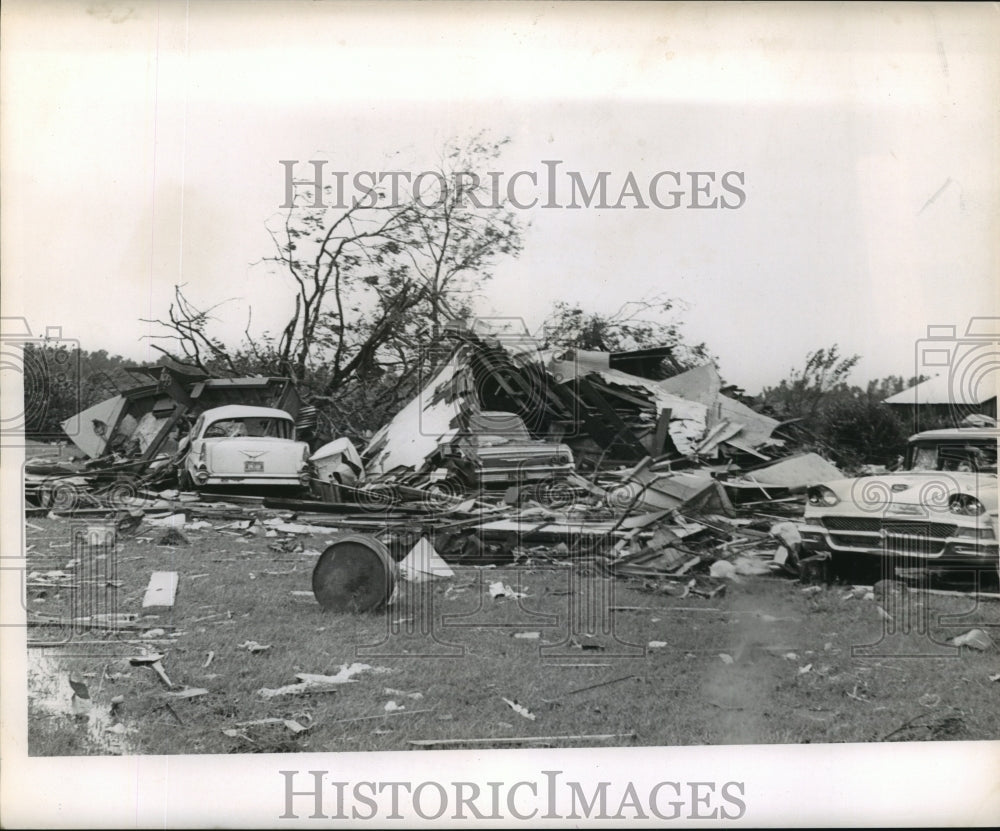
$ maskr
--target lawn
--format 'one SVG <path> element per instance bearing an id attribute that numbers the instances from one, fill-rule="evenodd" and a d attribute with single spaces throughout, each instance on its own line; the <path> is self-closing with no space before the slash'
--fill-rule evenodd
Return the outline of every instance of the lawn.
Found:
<path id="1" fill-rule="evenodd" d="M 70 519 L 32 518 L 27 526 L 27 609 L 52 619 L 71 610 L 65 576 L 90 567 L 102 611 L 136 615 L 126 630 L 77 632 L 68 643 L 65 629 L 55 625 L 29 627 L 29 659 L 29 750 L 31 755 L 216 753 L 399 750 L 427 740 L 488 740 L 487 746 L 544 736 L 543 746 L 640 746 L 1000 738 L 999 651 L 949 647 L 945 641 L 976 627 L 997 636 L 1000 602 L 913 592 L 877 595 L 842 585 L 807 587 L 778 573 L 738 578 L 716 597 L 680 596 L 683 583 L 606 577 L 583 565 L 456 566 L 454 577 L 427 584 L 406 584 L 388 611 L 356 615 L 324 613 L 310 593 L 311 573 L 320 553 L 336 533 L 268 536 L 258 524 L 242 530 L 220 520 L 181 531 L 190 544 L 158 545 L 164 530 L 144 523 L 130 536 L 120 535 L 111 564 L 74 564 Z M 174 606 L 143 615 L 142 599 L 153 571 L 177 571 L 180 580 Z M 284 694 L 261 693 L 297 683 L 296 674 L 353 674 L 345 684 Z M 172 689 L 149 667 L 129 662 L 145 652 L 157 652 Z M 523 596 L 491 597 L 490 585 L 499 581 Z M 84 686 L 92 707 L 75 700 L 70 678 Z M 168 694 L 194 689 L 208 693 L 187 697 Z"/>

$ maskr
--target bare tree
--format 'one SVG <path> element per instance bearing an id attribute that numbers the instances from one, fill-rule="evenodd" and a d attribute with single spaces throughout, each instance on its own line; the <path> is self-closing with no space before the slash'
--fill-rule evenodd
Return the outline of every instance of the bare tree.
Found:
<path id="1" fill-rule="evenodd" d="M 251 337 L 248 326 L 244 343 L 232 351 L 207 333 L 214 307 L 202 312 L 177 289 L 167 319 L 157 321 L 169 331 L 161 337 L 171 341 L 186 360 L 198 366 L 232 374 L 249 364 L 258 363 L 305 384 L 317 396 L 329 396 L 349 384 L 390 373 L 398 376 L 409 371 L 420 348 L 439 334 L 443 323 L 468 316 L 475 292 L 492 276 L 492 268 L 501 257 L 518 255 L 522 248 L 522 226 L 516 214 L 484 185 L 483 168 L 498 157 L 507 140 L 493 141 L 480 134 L 464 143 L 447 144 L 435 169 L 415 177 L 401 173 L 393 184 L 393 199 L 381 186 L 344 208 L 334 197 L 332 184 L 317 195 L 315 182 L 295 181 L 289 208 L 267 227 L 276 248 L 266 260 L 276 277 L 291 278 L 290 313 L 277 338 Z M 397 187 L 403 177 L 407 187 Z"/>

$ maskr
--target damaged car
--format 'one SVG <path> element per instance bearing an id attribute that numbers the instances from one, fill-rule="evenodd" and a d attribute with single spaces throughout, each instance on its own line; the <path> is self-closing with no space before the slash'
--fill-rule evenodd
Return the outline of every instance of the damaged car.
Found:
<path id="1" fill-rule="evenodd" d="M 466 426 L 458 432 L 452 440 L 441 446 L 432 462 L 439 465 L 437 475 L 431 477 L 446 482 L 452 489 L 463 491 L 508 487 L 512 485 L 550 485 L 564 480 L 574 468 L 573 451 L 563 443 L 533 438 L 523 420 L 514 413 L 499 411 L 481 411 L 469 414 Z"/>
<path id="2" fill-rule="evenodd" d="M 834 570 L 842 574 L 879 571 L 892 578 L 896 568 L 915 568 L 935 572 L 975 571 L 996 574 L 1000 565 L 998 549 L 997 431 L 992 428 L 956 428 L 922 432 L 910 437 L 901 470 L 890 473 L 835 480 L 809 487 L 801 534 L 804 554 L 830 553 Z"/>
<path id="3" fill-rule="evenodd" d="M 275 408 L 241 405 L 227 405 L 204 411 L 195 422 L 184 449 L 179 474 L 180 486 L 185 489 L 225 486 L 248 487 L 273 486 L 300 489 L 308 487 L 311 477 L 309 444 L 296 440 L 295 421 L 289 413 Z"/>

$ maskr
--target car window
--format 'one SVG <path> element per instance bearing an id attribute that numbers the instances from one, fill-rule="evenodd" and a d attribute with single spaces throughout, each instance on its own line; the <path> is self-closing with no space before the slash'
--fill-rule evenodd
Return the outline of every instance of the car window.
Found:
<path id="1" fill-rule="evenodd" d="M 247 417 L 243 418 L 224 419 L 214 422 L 205 430 L 204 438 L 259 437 L 291 438 L 293 434 L 293 423 L 286 419 L 266 417 Z"/>
<path id="2" fill-rule="evenodd" d="M 494 443 L 513 440 L 517 441 L 530 440 L 530 434 L 522 419 L 515 414 L 499 411 L 485 411 L 471 414 L 469 418 L 469 433 L 479 437 L 480 441 L 488 441 Z"/>
<path id="3" fill-rule="evenodd" d="M 953 442 L 936 444 L 918 444 L 913 447 L 911 470 L 936 470 L 952 472 L 997 472 L 997 449 L 994 443 L 976 444 L 965 442 Z"/>
<path id="4" fill-rule="evenodd" d="M 932 446 L 917 446 L 914 451 L 911 469 L 916 470 L 936 470 L 937 456 L 936 448 Z"/>

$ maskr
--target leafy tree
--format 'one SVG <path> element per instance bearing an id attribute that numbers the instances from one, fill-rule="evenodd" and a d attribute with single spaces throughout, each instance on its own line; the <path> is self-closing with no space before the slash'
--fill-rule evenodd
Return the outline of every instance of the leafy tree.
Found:
<path id="1" fill-rule="evenodd" d="M 563 346 L 595 351 L 616 352 L 663 346 L 671 347 L 674 360 L 684 367 L 715 360 L 704 343 L 690 344 L 685 341 L 675 316 L 682 306 L 679 300 L 658 296 L 642 300 L 627 302 L 612 314 L 586 311 L 578 304 L 558 300 L 542 326 L 542 338 L 546 346 Z"/>
<path id="2" fill-rule="evenodd" d="M 816 416 L 821 406 L 834 391 L 846 389 L 845 380 L 860 360 L 860 355 L 840 356 L 839 345 L 835 344 L 828 348 L 822 348 L 807 354 L 804 368 L 800 370 L 793 370 L 788 379 L 782 380 L 778 386 L 764 389 L 760 397 L 760 405 L 779 418 L 812 418 Z"/>
<path id="3" fill-rule="evenodd" d="M 23 353 L 24 423 L 25 436 L 37 440 L 64 438 L 60 424 L 83 409 L 141 383 L 123 369 L 127 366 L 136 366 L 135 362 L 116 355 L 109 355 L 104 349 L 92 352 L 79 348 L 70 348 L 60 341 L 26 342 Z"/>
<path id="4" fill-rule="evenodd" d="M 904 452 L 910 432 L 900 417 L 881 401 L 865 396 L 844 396 L 832 402 L 830 406 L 824 409 L 819 431 L 830 454 L 842 469 L 853 470 L 865 464 L 890 465 Z"/>

